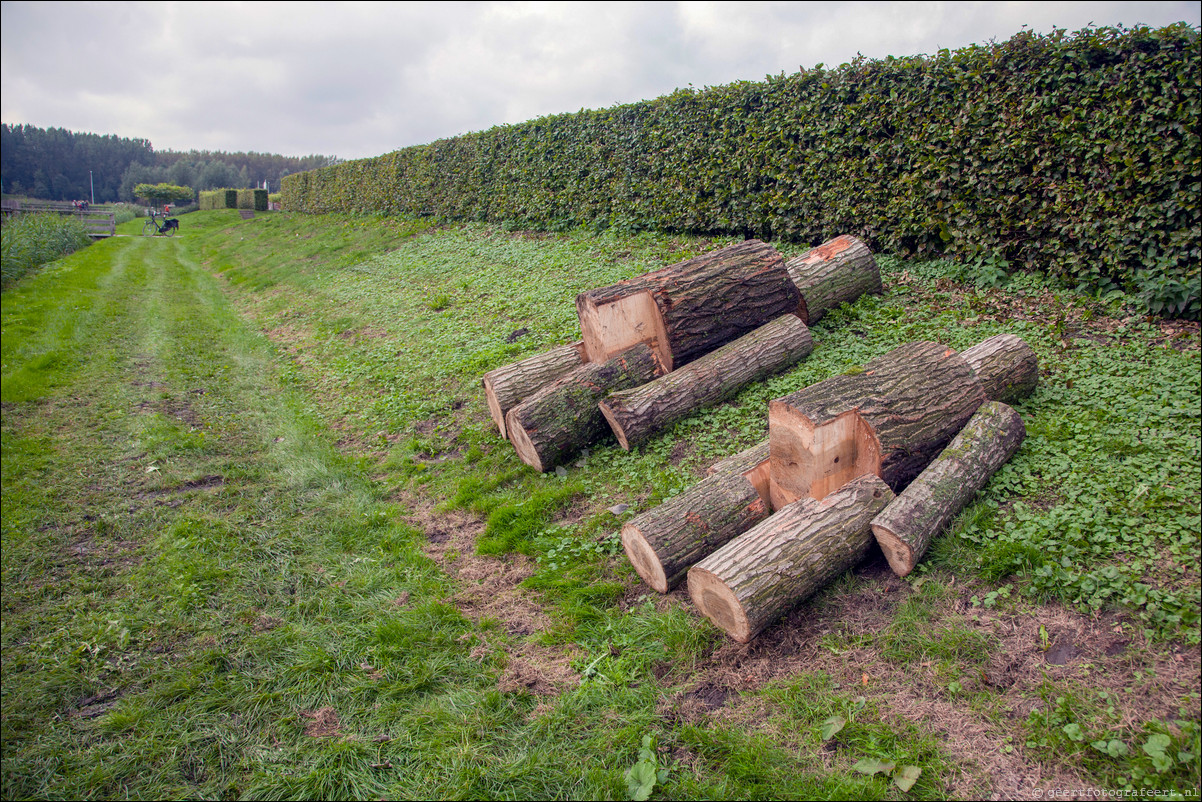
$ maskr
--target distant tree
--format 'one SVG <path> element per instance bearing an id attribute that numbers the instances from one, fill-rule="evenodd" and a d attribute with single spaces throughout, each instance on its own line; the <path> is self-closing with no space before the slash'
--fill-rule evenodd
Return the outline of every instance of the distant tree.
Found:
<path id="1" fill-rule="evenodd" d="M 154 204 L 164 204 L 176 201 L 192 200 L 196 197 L 195 190 L 189 187 L 165 183 L 155 184 L 143 184 L 135 185 L 133 192 L 136 197 L 150 202 Z"/>

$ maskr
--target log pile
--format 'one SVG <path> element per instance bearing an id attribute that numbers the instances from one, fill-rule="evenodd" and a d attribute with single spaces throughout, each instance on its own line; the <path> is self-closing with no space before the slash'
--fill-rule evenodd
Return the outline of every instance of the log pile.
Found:
<path id="1" fill-rule="evenodd" d="M 808 356 L 813 346 L 806 323 L 835 306 L 881 288 L 880 273 L 868 247 L 854 237 L 842 236 L 787 262 L 771 245 L 752 239 L 613 285 L 580 293 L 576 300 L 582 340 L 487 372 L 482 380 L 489 413 L 502 437 L 511 440 L 521 460 L 540 470 L 550 470 L 608 432 L 597 420 L 607 421 L 622 448 L 628 449 L 703 407 L 726 400 L 751 383 L 785 369 Z M 649 349 L 659 367 L 643 384 L 599 382 L 581 370 L 587 365 L 606 365 L 640 347 Z M 544 390 L 574 375 L 568 385 L 593 388 L 588 393 L 574 392 L 560 384 L 556 402 Z M 562 416 L 569 408 L 589 420 L 570 427 Z M 582 410 L 590 394 L 602 417 Z M 516 431 L 510 418 L 519 407 Z M 574 398 L 568 407 L 565 393 Z"/>
<path id="2" fill-rule="evenodd" d="M 912 570 L 933 539 L 1017 449 L 1024 433 L 1020 416 L 993 396 L 1015 398 L 1034 390 L 1038 364 L 1029 347 L 1014 335 L 999 335 L 959 354 L 937 343 L 910 343 L 851 371 L 769 403 L 769 439 L 712 466 L 707 478 L 690 490 L 631 521 L 621 532 L 625 548 L 640 576 L 662 593 L 672 589 L 685 569 L 690 596 L 701 612 L 738 641 L 746 642 L 782 613 L 861 560 L 875 542 L 880 545 L 894 571 L 903 576 Z M 757 497 L 767 509 L 739 518 L 737 504 L 753 505 Z M 743 495 L 727 500 L 717 488 L 737 487 Z M 687 533 L 677 539 L 660 532 Z"/>
<path id="3" fill-rule="evenodd" d="M 1025 433 L 1020 416 L 1007 405 L 1033 392 L 1038 379 L 1038 360 L 1022 339 L 1005 333 L 959 353 L 937 342 L 908 343 L 856 369 L 769 402 L 767 440 L 714 466 L 699 484 L 626 522 L 620 534 L 628 558 L 642 579 L 663 594 L 687 580 L 689 595 L 702 613 L 739 642 L 746 642 L 786 611 L 862 560 L 876 542 L 898 576 L 910 573 L 931 543 L 1020 445 Z M 582 340 L 492 371 L 482 378 L 491 418 L 525 464 L 547 472 L 611 431 L 627 450 L 700 408 L 726 400 L 751 383 L 782 371 L 808 356 L 814 346 L 807 326 L 842 304 L 882 290 L 879 270 L 867 246 L 843 235 L 787 262 L 770 244 L 750 240 L 607 287 L 582 292 L 576 300 Z"/>

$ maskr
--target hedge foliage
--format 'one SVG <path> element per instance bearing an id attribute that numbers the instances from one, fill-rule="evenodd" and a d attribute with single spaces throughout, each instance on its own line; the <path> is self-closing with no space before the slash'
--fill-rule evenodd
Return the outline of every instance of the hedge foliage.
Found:
<path id="1" fill-rule="evenodd" d="M 253 209 L 257 211 L 268 211 L 268 191 L 264 189 L 220 189 L 216 190 L 200 192 L 200 209 L 204 210 L 221 209 Z"/>
<path id="2" fill-rule="evenodd" d="M 1138 272 L 1149 269 L 1193 289 L 1196 309 L 1199 251 L 1199 31 L 1181 24 L 1159 29 L 1096 28 L 1045 35 L 1023 32 L 1006 41 L 924 56 L 868 60 L 702 90 L 681 90 L 653 101 L 535 119 L 290 176 L 282 180 L 285 207 L 310 212 L 386 212 L 559 228 L 581 225 L 744 235 L 815 243 L 845 232 L 864 238 L 874 249 L 910 256 L 948 256 L 1047 272 L 1086 286 L 1135 288 Z"/>

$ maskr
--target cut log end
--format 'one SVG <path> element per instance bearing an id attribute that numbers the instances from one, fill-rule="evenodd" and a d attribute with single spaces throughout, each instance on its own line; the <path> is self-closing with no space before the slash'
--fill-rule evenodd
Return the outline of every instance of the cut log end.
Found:
<path id="1" fill-rule="evenodd" d="M 903 578 L 912 572 L 917 562 L 912 548 L 893 532 L 883 525 L 873 523 L 871 527 L 877 542 L 885 556 L 890 567 L 898 577 Z"/>
<path id="2" fill-rule="evenodd" d="M 490 415 L 494 423 L 497 427 L 502 438 L 508 439 L 505 417 L 506 411 L 502 407 L 498 399 L 490 377 L 485 376 L 482 381 L 486 400 Z"/>
<path id="3" fill-rule="evenodd" d="M 754 634 L 746 611 L 737 596 L 726 583 L 709 570 L 695 566 L 689 572 L 687 580 L 689 594 L 702 613 L 739 643 L 748 643 Z"/>
<path id="4" fill-rule="evenodd" d="M 668 593 L 670 589 L 668 580 L 659 557 L 638 528 L 628 523 L 622 527 L 620 537 L 628 558 L 638 574 L 648 585 L 661 594 Z"/>
<path id="5" fill-rule="evenodd" d="M 599 402 L 599 408 L 602 414 L 609 425 L 621 448 L 627 451 L 631 451 L 631 444 L 628 438 L 625 426 L 613 409 L 606 401 Z"/>
<path id="6" fill-rule="evenodd" d="M 546 472 L 555 466 L 545 465 L 539 453 L 539 449 L 512 409 L 505 420 L 505 431 L 519 458 L 523 462 L 541 472 Z"/>

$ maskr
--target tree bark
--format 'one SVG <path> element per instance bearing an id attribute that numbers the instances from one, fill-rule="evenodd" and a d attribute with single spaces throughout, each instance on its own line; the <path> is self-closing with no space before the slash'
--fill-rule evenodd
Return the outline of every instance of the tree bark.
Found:
<path id="1" fill-rule="evenodd" d="M 637 343 L 651 344 L 668 372 L 786 313 L 800 314 L 801 298 L 786 269 L 783 257 L 772 247 L 758 240 L 750 240 L 610 286 L 581 293 L 576 300 L 584 344 L 590 362 L 602 362 Z"/>
<path id="2" fill-rule="evenodd" d="M 506 430 L 520 459 L 540 471 L 549 471 L 609 431 L 597 403 L 610 392 L 644 384 L 662 373 L 662 368 L 652 350 L 645 345 L 640 345 L 603 363 L 588 363 L 562 376 L 510 410 L 506 417 Z"/>
<path id="3" fill-rule="evenodd" d="M 559 346 L 548 351 L 496 369 L 485 374 L 482 378 L 482 382 L 489 411 L 503 438 L 507 438 L 505 420 L 508 411 L 543 387 L 581 365 L 584 357 L 583 342 Z"/>
<path id="4" fill-rule="evenodd" d="M 869 248 L 860 240 L 849 235 L 842 235 L 819 246 L 806 253 L 787 262 L 786 267 L 802 298 L 805 310 L 802 319 L 809 325 L 815 323 L 829 310 L 837 307 L 844 302 L 850 303 L 867 293 L 881 294 L 883 287 L 879 269 Z"/>
<path id="5" fill-rule="evenodd" d="M 872 520 L 872 530 L 891 567 L 900 578 L 908 575 L 925 553 L 935 535 L 943 531 L 996 471 L 1017 452 L 1025 436 L 1025 427 L 1019 414 L 1004 403 L 990 400 L 984 404 L 943 452 L 899 495 Z"/>
<path id="6" fill-rule="evenodd" d="M 951 349 L 937 343 L 923 342 L 906 344 L 868 363 L 861 372 L 834 377 L 769 403 L 769 424 L 771 499 L 775 510 L 806 496 L 819 499 L 859 475 L 875 474 L 897 493 L 926 467 L 958 432 L 986 398 L 980 382 L 963 358 Z"/>
<path id="7" fill-rule="evenodd" d="M 769 516 L 766 495 L 762 495 L 755 482 L 739 471 L 727 471 L 709 476 L 688 490 L 627 522 L 621 530 L 621 539 L 629 560 L 646 583 L 660 593 L 667 593 L 684 579 L 689 567 Z"/>
<path id="8" fill-rule="evenodd" d="M 690 596 L 703 614 L 739 642 L 748 642 L 783 613 L 865 558 L 873 540 L 869 522 L 893 497 L 892 491 L 875 476 L 860 476 L 819 501 L 807 497 L 791 503 L 692 567 L 687 574 Z"/>
<path id="9" fill-rule="evenodd" d="M 707 476 L 722 472 L 738 471 L 744 473 L 753 469 L 768 461 L 769 457 L 769 441 L 765 440 L 755 445 L 713 464 L 707 471 Z"/>
<path id="10" fill-rule="evenodd" d="M 1038 381 L 1038 357 L 1020 337 L 1008 333 L 994 336 L 962 352 L 962 356 L 980 380 L 987 397 L 991 400 L 1013 403 L 1031 394 L 1036 388 Z"/>
<path id="11" fill-rule="evenodd" d="M 697 410 L 732 397 L 750 383 L 759 381 L 800 361 L 812 352 L 813 344 L 808 328 L 797 316 L 789 313 L 696 360 L 649 383 L 633 389 L 613 393 L 599 404 L 621 447 L 627 450 Z"/>

